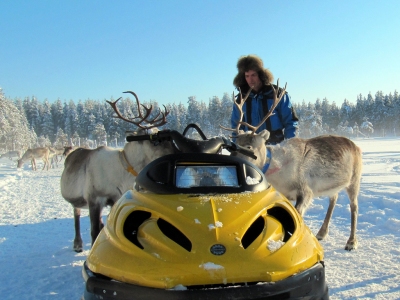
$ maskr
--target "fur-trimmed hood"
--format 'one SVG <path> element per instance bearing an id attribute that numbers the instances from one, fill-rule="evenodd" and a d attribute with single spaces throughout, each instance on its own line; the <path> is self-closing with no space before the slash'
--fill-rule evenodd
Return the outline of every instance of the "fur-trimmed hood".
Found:
<path id="1" fill-rule="evenodd" d="M 269 69 L 264 68 L 263 62 L 261 58 L 255 55 L 249 55 L 245 56 L 241 56 L 238 61 L 237 64 L 238 73 L 235 77 L 233 81 L 234 86 L 241 89 L 245 93 L 249 87 L 245 79 L 245 72 L 252 70 L 257 72 L 260 79 L 263 85 L 268 85 L 274 80 L 273 75 Z"/>

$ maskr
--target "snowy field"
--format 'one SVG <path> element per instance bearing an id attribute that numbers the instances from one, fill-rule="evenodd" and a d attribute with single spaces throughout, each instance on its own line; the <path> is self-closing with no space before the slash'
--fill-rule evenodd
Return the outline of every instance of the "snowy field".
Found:
<path id="1" fill-rule="evenodd" d="M 16 170 L 16 162 L 3 158 L 0 163 L 0 299 L 79 299 L 84 288 L 84 282 L 81 275 L 81 268 L 90 247 L 89 221 L 87 211 L 82 212 L 82 235 L 85 251 L 79 254 L 72 251 L 72 243 L 74 235 L 72 207 L 61 197 L 59 184 L 63 164 L 49 171 L 32 171 L 27 163 L 23 169 Z M 361 188 L 359 198 L 358 249 L 351 252 L 343 250 L 350 232 L 350 215 L 348 198 L 345 192 L 341 193 L 332 218 L 329 236 L 322 243 L 325 250 L 326 278 L 330 291 L 330 299 L 400 299 L 400 139 L 359 139 L 354 141 L 362 148 L 364 164 Z M 316 199 L 306 214 L 305 221 L 315 234 L 323 221 L 328 204 L 328 199 Z"/>

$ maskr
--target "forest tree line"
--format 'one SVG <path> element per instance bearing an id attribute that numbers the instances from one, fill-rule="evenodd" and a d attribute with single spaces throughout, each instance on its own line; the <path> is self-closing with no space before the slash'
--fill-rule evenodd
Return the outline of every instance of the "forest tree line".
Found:
<path id="1" fill-rule="evenodd" d="M 75 102 L 71 100 L 67 102 L 59 99 L 51 103 L 47 100 L 40 101 L 34 97 L 27 97 L 23 99 L 8 99 L 0 88 L 0 152 L 31 147 L 48 146 L 60 147 L 72 144 L 82 146 L 96 147 L 100 145 L 118 146 L 123 145 L 126 131 L 135 131 L 139 127 L 125 121 L 113 117 L 114 111 L 106 101 L 88 100 Z M 370 93 L 365 97 L 359 94 L 355 104 L 345 99 L 340 105 L 325 99 L 318 99 L 313 103 L 307 103 L 303 100 L 301 104 L 297 103 L 293 104 L 299 120 L 299 136 L 307 138 L 324 134 L 336 134 L 348 136 L 396 136 L 400 129 L 400 99 L 398 91 L 385 95 L 379 90 L 374 96 Z M 233 105 L 232 96 L 226 93 L 220 98 L 216 96 L 209 98 L 209 102 L 199 101 L 194 96 L 189 97 L 186 104 L 174 103 L 163 106 L 155 101 L 142 103 L 147 107 L 153 106 L 152 115 L 168 110 L 167 124 L 160 128 L 172 129 L 182 132 L 188 123 L 197 123 L 207 136 L 230 136 L 229 132 L 220 128 L 220 124 L 230 128 L 230 119 Z M 135 97 L 127 97 L 118 100 L 118 108 L 123 116 L 127 118 L 133 118 L 139 115 Z"/>

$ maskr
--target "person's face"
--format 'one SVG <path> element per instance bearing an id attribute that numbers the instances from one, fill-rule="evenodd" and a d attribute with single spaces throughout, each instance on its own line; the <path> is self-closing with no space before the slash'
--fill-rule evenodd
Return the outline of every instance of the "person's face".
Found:
<path id="1" fill-rule="evenodd" d="M 257 92 L 261 89 L 262 85 L 261 79 L 260 81 L 257 71 L 250 70 L 246 72 L 245 73 L 245 77 L 246 81 L 251 88 Z"/>

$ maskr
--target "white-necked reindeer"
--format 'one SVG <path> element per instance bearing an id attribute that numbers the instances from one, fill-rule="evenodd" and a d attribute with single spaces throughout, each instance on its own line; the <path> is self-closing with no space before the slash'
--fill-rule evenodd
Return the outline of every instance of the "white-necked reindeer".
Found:
<path id="1" fill-rule="evenodd" d="M 132 189 L 137 174 L 149 163 L 157 158 L 174 152 L 171 142 L 162 142 L 156 145 L 149 141 L 127 142 L 122 150 L 119 150 L 103 146 L 96 149 L 89 149 L 79 148 L 69 154 L 65 160 L 65 167 L 61 177 L 61 191 L 62 195 L 73 207 L 74 211 L 75 233 L 75 237 L 73 245 L 73 249 L 78 252 L 82 251 L 82 240 L 80 232 L 80 218 L 81 208 L 88 208 L 89 212 L 91 227 L 92 245 L 103 226 L 101 215 L 103 208 L 107 205 L 113 205 L 127 190 Z M 152 129 L 158 131 L 157 127 L 166 124 L 166 117 L 169 113 L 166 109 L 151 120 L 148 120 L 152 107 L 148 108 L 142 105 L 146 111 L 145 116 L 141 112 L 140 103 L 138 98 L 134 92 L 128 92 L 135 96 L 137 103 L 139 113 L 139 117 L 128 119 L 122 116 L 117 107 L 117 103 L 121 98 L 113 102 L 107 101 L 118 115 L 116 117 L 133 124 L 145 130 Z M 142 122 L 149 124 L 148 126 L 141 125 Z M 135 122 L 135 119 L 141 119 Z"/>
<path id="2" fill-rule="evenodd" d="M 44 164 L 42 170 L 44 170 L 46 166 L 48 171 L 49 167 L 49 158 L 50 152 L 49 148 L 45 147 L 37 147 L 39 148 L 27 149 L 26 151 L 23 155 L 18 161 L 17 168 L 21 168 L 24 164 L 26 161 L 30 160 L 31 162 L 32 170 L 37 170 L 36 163 L 36 159 L 42 159 Z"/>
<path id="3" fill-rule="evenodd" d="M 273 111 L 285 92 L 286 88 L 279 90 L 279 79 L 278 81 L 278 91 L 275 91 L 275 101 L 269 112 L 257 126 L 252 126 L 242 121 L 243 114 L 242 107 L 247 98 L 249 93 L 243 98 L 240 94 L 239 103 L 235 102 L 241 113 L 241 117 L 235 129 L 223 128 L 237 132 L 236 141 L 239 145 L 252 149 L 257 157 L 256 161 L 244 155 L 236 154 L 250 161 L 263 170 L 267 179 L 275 188 L 289 199 L 296 202 L 295 206 L 299 213 L 303 216 L 314 197 L 329 196 L 330 200 L 328 210 L 324 221 L 316 237 L 320 240 L 324 239 L 328 232 L 328 226 L 340 191 L 345 188 L 350 199 L 351 219 L 351 234 L 344 249 L 349 250 L 356 249 L 357 245 L 356 232 L 358 213 L 358 195 L 360 186 L 362 163 L 362 154 L 360 148 L 347 138 L 340 136 L 324 135 L 308 139 L 294 138 L 285 141 L 278 145 L 265 145 L 270 133 L 266 129 L 256 135 L 257 129 L 272 115 Z M 246 125 L 250 131 L 246 132 L 239 130 L 241 124 Z"/>

